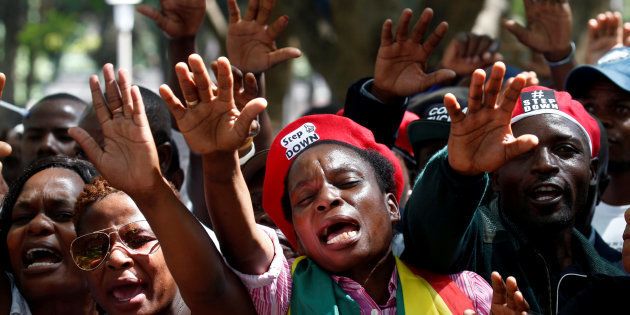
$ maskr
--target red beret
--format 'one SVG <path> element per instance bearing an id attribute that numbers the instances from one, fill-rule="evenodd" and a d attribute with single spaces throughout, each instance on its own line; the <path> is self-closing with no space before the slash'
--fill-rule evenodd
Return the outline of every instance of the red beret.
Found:
<path id="1" fill-rule="evenodd" d="M 387 146 L 375 142 L 374 137 L 370 130 L 345 117 L 331 114 L 321 114 L 302 117 L 283 128 L 273 141 L 268 154 L 263 190 L 263 207 L 277 226 L 285 235 L 295 249 L 297 242 L 292 223 L 285 219 L 282 204 L 282 199 L 285 189 L 285 183 L 286 177 L 296 156 L 315 143 L 324 140 L 332 140 L 348 144 L 358 148 L 374 151 L 385 157 L 393 165 L 396 188 L 396 197 L 400 199 L 403 188 L 403 174 L 397 158 Z"/>
<path id="2" fill-rule="evenodd" d="M 578 101 L 572 99 L 570 93 L 557 91 L 541 86 L 531 86 L 523 89 L 515 107 L 512 113 L 511 123 L 513 124 L 527 117 L 542 114 L 557 114 L 569 120 L 577 125 L 588 139 L 592 157 L 597 157 L 599 153 L 600 141 L 600 131 L 599 126 L 595 119 L 590 115 Z"/>

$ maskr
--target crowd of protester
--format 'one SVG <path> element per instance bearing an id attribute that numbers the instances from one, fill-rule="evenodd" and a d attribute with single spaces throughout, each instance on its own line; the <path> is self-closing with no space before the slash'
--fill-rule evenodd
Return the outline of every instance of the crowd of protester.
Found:
<path id="1" fill-rule="evenodd" d="M 620 13 L 604 12 L 588 22 L 587 65 L 576 64 L 570 4 L 565 0 L 524 0 L 527 24 L 506 21 L 504 27 L 535 54 L 542 55 L 549 69 L 543 74 L 513 66 L 503 57 L 495 40 L 482 34 L 460 33 L 447 46 L 438 66 L 427 62 L 449 29 L 445 20 L 433 26 L 433 11 L 428 7 L 418 15 L 405 8 L 396 22 L 384 20 L 373 74 L 350 85 L 342 110 L 335 114 L 305 115 L 274 132 L 266 110 L 264 73 L 273 66 L 302 56 L 297 47 L 276 47 L 275 40 L 288 26 L 288 16 L 269 20 L 276 0 L 250 0 L 243 15 L 235 0 L 228 0 L 227 57 L 204 61 L 195 51 L 195 37 L 206 14 L 204 0 L 163 0 L 159 9 L 141 5 L 138 11 L 155 22 L 168 39 L 172 77 L 156 92 L 134 85 L 126 70 L 103 65 L 103 83 L 96 74 L 90 78 L 91 103 L 65 93 L 45 96 L 18 119 L 6 114 L 0 135 L 2 209 L 0 215 L 0 314 L 577 314 L 623 314 L 630 311 L 624 297 L 630 290 L 630 195 L 627 188 L 630 183 L 630 46 L 630 26 L 623 25 Z M 0 72 L 0 95 L 7 80 Z M 187 161 L 180 160 L 182 150 L 190 153 Z M 179 132 L 186 143 L 175 140 Z"/>

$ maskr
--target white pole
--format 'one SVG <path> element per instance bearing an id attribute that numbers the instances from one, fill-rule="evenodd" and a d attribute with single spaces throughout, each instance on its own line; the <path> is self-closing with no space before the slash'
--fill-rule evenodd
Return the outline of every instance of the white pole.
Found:
<path id="1" fill-rule="evenodd" d="M 114 4 L 114 21 L 118 31 L 117 48 L 117 64 L 118 68 L 123 68 L 128 71 L 130 78 L 133 78 L 133 45 L 132 32 L 134 24 L 134 4 Z"/>

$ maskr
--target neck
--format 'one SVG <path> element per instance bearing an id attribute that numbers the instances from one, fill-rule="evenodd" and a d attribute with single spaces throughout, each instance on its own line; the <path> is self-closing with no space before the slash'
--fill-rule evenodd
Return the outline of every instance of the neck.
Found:
<path id="1" fill-rule="evenodd" d="M 572 236 L 572 228 L 569 227 L 556 233 L 541 233 L 545 235 L 537 238 L 531 238 L 537 250 L 539 250 L 547 262 L 551 264 L 551 269 L 562 270 L 569 266 L 573 263 Z"/>
<path id="2" fill-rule="evenodd" d="M 92 298 L 87 293 L 80 296 L 50 297 L 42 298 L 41 300 L 29 301 L 29 307 L 33 315 L 48 314 L 57 314 L 82 315 L 89 314 L 87 315 L 97 314 L 96 305 Z"/>
<path id="3" fill-rule="evenodd" d="M 388 285 L 392 275 L 395 265 L 395 258 L 389 249 L 386 254 L 376 261 L 362 265 L 350 271 L 344 275 L 360 284 L 377 304 L 383 304 L 387 302 L 389 295 Z"/>
<path id="4" fill-rule="evenodd" d="M 627 188 L 630 186 L 630 171 L 625 172 L 611 173 L 610 176 L 610 182 L 607 187 L 602 196 L 602 200 L 608 204 L 613 205 L 625 205 L 630 204 L 630 195 Z"/>

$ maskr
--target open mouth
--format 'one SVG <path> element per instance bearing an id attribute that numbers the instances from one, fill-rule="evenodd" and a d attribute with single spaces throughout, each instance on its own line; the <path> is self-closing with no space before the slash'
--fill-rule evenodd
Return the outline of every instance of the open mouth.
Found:
<path id="1" fill-rule="evenodd" d="M 130 302 L 136 297 L 145 292 L 144 287 L 139 283 L 128 284 L 122 285 L 117 286 L 112 289 L 111 293 L 117 302 L 121 303 L 125 303 Z"/>
<path id="2" fill-rule="evenodd" d="M 53 266 L 60 263 L 63 259 L 61 255 L 58 251 L 49 248 L 41 247 L 36 247 L 28 250 L 24 255 L 23 260 L 23 264 L 26 269 L 33 269 Z"/>
<path id="3" fill-rule="evenodd" d="M 349 244 L 355 241 L 359 233 L 360 227 L 359 225 L 351 222 L 336 222 L 325 227 L 320 233 L 319 237 L 321 242 L 327 245 L 344 245 Z"/>
<path id="4" fill-rule="evenodd" d="M 541 203 L 548 203 L 557 201 L 562 198 L 563 192 L 562 188 L 557 185 L 553 184 L 542 184 L 537 186 L 531 190 L 529 196 L 534 202 Z"/>

